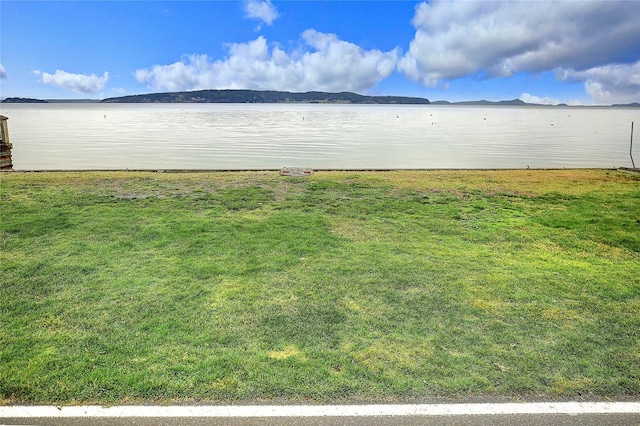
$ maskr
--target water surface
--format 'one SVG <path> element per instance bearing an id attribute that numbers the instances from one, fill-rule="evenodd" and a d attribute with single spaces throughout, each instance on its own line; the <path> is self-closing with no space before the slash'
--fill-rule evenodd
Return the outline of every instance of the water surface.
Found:
<path id="1" fill-rule="evenodd" d="M 631 122 L 640 123 L 640 110 L 624 108 L 498 107 L 420 105 L 216 104 L 2 104 L 0 112 L 9 117 L 9 129 L 13 148 L 13 161 L 15 170 L 90 169 L 275 169 L 286 166 L 338 169 L 441 168 L 557 168 L 630 166 L 629 147 Z"/>

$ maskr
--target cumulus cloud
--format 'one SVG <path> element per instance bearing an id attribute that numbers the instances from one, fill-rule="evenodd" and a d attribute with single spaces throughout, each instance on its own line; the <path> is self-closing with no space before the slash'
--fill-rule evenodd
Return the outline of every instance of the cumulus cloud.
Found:
<path id="1" fill-rule="evenodd" d="M 147 69 L 138 69 L 135 73 L 135 79 L 153 89 L 164 89 L 172 91 L 211 89 L 244 89 L 267 90 L 308 91 L 314 90 L 325 91 L 347 91 L 362 92 L 374 86 L 394 71 L 398 58 L 398 48 L 388 52 L 376 50 L 365 50 L 354 44 L 341 40 L 335 34 L 327 34 L 312 30 L 306 30 L 301 36 L 308 49 L 301 51 L 287 52 L 276 46 L 269 48 L 267 40 L 261 36 L 249 42 L 230 44 L 228 57 L 223 60 L 213 61 L 206 55 L 186 55 L 178 62 L 167 65 L 156 65 Z"/>
<path id="2" fill-rule="evenodd" d="M 101 78 L 93 74 L 90 75 L 69 73 L 62 70 L 56 70 L 54 74 L 52 74 L 45 72 L 36 71 L 36 74 L 41 76 L 43 83 L 85 94 L 93 94 L 103 89 L 109 78 L 108 72 L 104 72 Z"/>
<path id="3" fill-rule="evenodd" d="M 273 21 L 277 19 L 279 15 L 275 7 L 270 0 L 263 1 L 255 0 L 247 0 L 244 6 L 246 17 L 255 19 L 259 19 L 268 25 L 271 25 Z"/>
<path id="4" fill-rule="evenodd" d="M 511 1 L 469 1 L 457 2 L 435 0 L 417 6 L 413 21 L 416 31 L 408 52 L 398 62 L 398 69 L 412 79 L 426 86 L 436 86 L 443 81 L 462 77 L 491 78 L 508 77 L 521 72 L 539 72 L 562 69 L 584 71 L 615 63 L 626 63 L 637 60 L 640 55 L 638 41 L 640 37 L 640 9 L 635 1 L 590 1 L 586 2 L 562 1 L 533 1 L 529 2 Z M 592 80 L 607 86 L 606 81 Z"/>
<path id="5" fill-rule="evenodd" d="M 557 105 L 561 103 L 558 99 L 553 98 L 549 97 L 541 97 L 527 93 L 523 93 L 519 98 L 521 101 L 528 103 L 542 105 Z"/>
<path id="6" fill-rule="evenodd" d="M 599 104 L 625 103 L 640 102 L 640 60 L 632 64 L 613 64 L 596 67 L 581 71 L 570 69 L 558 71 L 558 78 L 562 80 L 577 82 L 584 82 L 586 92 Z"/>
<path id="7" fill-rule="evenodd" d="M 4 67 L 1 63 L 0 66 L 0 79 L 6 79 L 7 77 L 7 75 Z"/>

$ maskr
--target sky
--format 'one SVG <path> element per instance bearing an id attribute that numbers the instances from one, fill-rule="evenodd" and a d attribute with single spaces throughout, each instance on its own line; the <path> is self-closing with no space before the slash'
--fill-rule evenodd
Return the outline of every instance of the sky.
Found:
<path id="1" fill-rule="evenodd" d="M 422 96 L 432 101 L 499 100 L 521 99 L 529 103 L 587 105 L 640 102 L 640 0 L 491 1 L 487 0 L 376 1 L 356 0 L 349 1 L 269 0 L 220 1 L 88 0 L 58 1 L 4 0 L 0 2 L 0 98 L 23 97 L 46 99 L 95 99 L 147 93 L 215 89 L 352 92 L 368 95 Z"/>

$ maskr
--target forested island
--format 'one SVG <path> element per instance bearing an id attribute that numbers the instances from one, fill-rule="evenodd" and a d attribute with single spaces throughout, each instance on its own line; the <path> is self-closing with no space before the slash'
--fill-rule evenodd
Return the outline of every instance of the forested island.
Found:
<path id="1" fill-rule="evenodd" d="M 29 98 L 14 97 L 10 97 L 5 99 L 4 99 L 0 102 L 5 103 L 49 103 L 45 100 Z"/>
<path id="2" fill-rule="evenodd" d="M 105 103 L 316 103 L 339 104 L 430 104 L 429 100 L 424 98 L 395 96 L 367 96 L 349 92 L 334 93 L 313 91 L 301 93 L 278 91 L 232 90 L 202 90 L 197 91 L 157 93 L 108 98 L 101 101 Z"/>

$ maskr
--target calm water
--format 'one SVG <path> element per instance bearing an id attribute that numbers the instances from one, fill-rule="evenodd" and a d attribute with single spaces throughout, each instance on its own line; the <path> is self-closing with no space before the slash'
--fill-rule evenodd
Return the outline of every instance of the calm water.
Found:
<path id="1" fill-rule="evenodd" d="M 640 133 L 640 110 L 605 108 L 472 107 L 449 106 L 204 104 L 1 104 L 0 113 L 9 117 L 8 125 L 13 148 L 13 161 L 15 170 L 92 169 L 275 169 L 285 166 L 300 166 L 316 168 L 515 168 L 611 167 L 630 166 L 629 147 L 631 122 L 636 121 L 636 133 Z M 634 137 L 634 159 L 640 163 L 640 142 Z"/>

